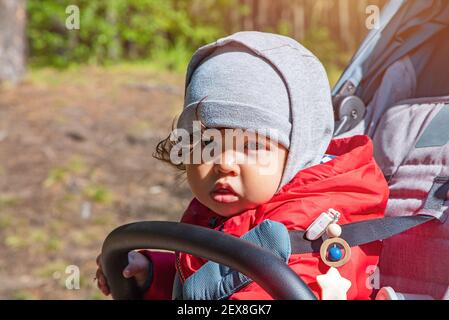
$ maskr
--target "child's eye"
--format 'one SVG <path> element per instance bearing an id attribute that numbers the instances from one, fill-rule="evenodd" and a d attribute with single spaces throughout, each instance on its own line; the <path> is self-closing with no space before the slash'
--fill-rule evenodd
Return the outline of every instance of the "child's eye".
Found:
<path id="1" fill-rule="evenodd" d="M 203 139 L 202 142 L 204 146 L 206 146 L 214 142 L 214 140 L 212 139 Z"/>
<path id="2" fill-rule="evenodd" d="M 265 145 L 264 144 L 260 142 L 250 141 L 245 143 L 245 149 L 251 151 L 263 150 L 265 149 Z"/>

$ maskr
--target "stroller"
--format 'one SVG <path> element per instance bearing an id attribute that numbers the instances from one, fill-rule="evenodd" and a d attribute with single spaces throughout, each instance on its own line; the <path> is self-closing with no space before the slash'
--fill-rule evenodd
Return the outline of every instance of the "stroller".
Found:
<path id="1" fill-rule="evenodd" d="M 379 25 L 369 33 L 332 91 L 336 123 L 334 136 L 339 138 L 359 134 L 368 134 L 373 140 L 375 157 L 389 184 L 390 195 L 385 218 L 344 225 L 345 239 L 353 246 L 383 239 L 383 250 L 380 258 L 379 299 L 401 299 L 405 297 L 423 299 L 449 299 L 449 224 L 447 217 L 449 210 L 449 79 L 449 4 L 447 0 L 393 1 L 388 3 L 382 12 Z M 202 227 L 171 222 L 139 222 L 119 227 L 109 234 L 104 243 L 102 253 L 102 264 L 114 299 L 140 299 L 141 295 L 133 279 L 124 279 L 120 274 L 127 264 L 127 252 L 139 248 L 146 248 L 182 251 L 225 265 L 244 274 L 256 282 L 275 299 L 316 299 L 309 288 L 290 268 L 269 251 L 247 241 Z M 294 231 L 289 233 L 292 245 L 301 248 L 309 246 L 300 231 Z"/>

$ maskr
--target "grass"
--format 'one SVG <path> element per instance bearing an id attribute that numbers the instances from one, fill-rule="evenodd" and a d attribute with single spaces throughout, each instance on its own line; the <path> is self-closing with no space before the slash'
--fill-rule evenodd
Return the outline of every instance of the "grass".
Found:
<path id="1" fill-rule="evenodd" d="M 46 278 L 59 278 L 63 275 L 65 274 L 66 267 L 71 265 L 63 260 L 59 259 L 57 260 L 48 262 L 48 263 L 36 269 L 35 270 L 34 274 L 39 277 Z"/>
<path id="2" fill-rule="evenodd" d="M 84 175 L 88 172 L 89 168 L 85 161 L 83 157 L 79 155 L 73 155 L 67 162 L 61 166 L 54 167 L 50 170 L 46 179 L 44 182 L 44 187 L 49 188 L 55 185 L 62 184 L 66 182 L 72 176 L 79 176 Z"/>
<path id="3" fill-rule="evenodd" d="M 66 168 L 62 167 L 56 167 L 51 169 L 46 180 L 45 180 L 43 184 L 45 188 L 49 188 L 55 185 L 62 183 L 67 180 L 68 174 L 69 176 L 69 172 Z"/>
<path id="4" fill-rule="evenodd" d="M 75 155 L 70 159 L 69 160 L 66 167 L 68 171 L 77 174 L 85 174 L 88 170 L 89 169 L 83 157 L 79 155 Z"/>
<path id="5" fill-rule="evenodd" d="M 0 230 L 5 229 L 6 229 L 12 226 L 14 222 L 13 219 L 13 215 L 11 214 L 7 214 L 0 216 Z"/>
<path id="6" fill-rule="evenodd" d="M 30 66 L 26 77 L 25 81 L 34 85 L 48 87 L 55 87 L 67 84 L 71 86 L 90 86 L 95 80 L 100 78 L 106 73 L 114 86 L 133 83 L 138 79 L 140 81 L 150 81 L 157 84 L 165 84 L 167 78 L 172 79 L 183 79 L 185 67 L 183 71 L 174 71 L 168 70 L 158 63 L 142 60 L 143 61 L 125 62 L 103 66 L 91 64 L 79 65 L 74 64 L 63 70 L 51 67 L 44 67 Z"/>
<path id="7" fill-rule="evenodd" d="M 34 294 L 26 290 L 18 290 L 13 293 L 12 298 L 14 300 L 36 300 L 37 298 Z"/>
<path id="8" fill-rule="evenodd" d="M 112 204 L 115 198 L 115 197 L 112 191 L 107 188 L 106 186 L 91 184 L 84 188 L 83 192 L 88 199 L 95 203 L 101 204 L 108 205 Z"/>
<path id="9" fill-rule="evenodd" d="M 20 198 L 15 196 L 9 195 L 4 195 L 0 194 L 0 210 L 7 208 L 13 207 L 19 204 L 20 202 Z"/>
<path id="10" fill-rule="evenodd" d="M 6 236 L 4 242 L 5 246 L 14 250 L 17 250 L 25 248 L 28 246 L 28 241 L 21 236 L 19 235 L 8 235 L 10 236 Z"/>
<path id="11" fill-rule="evenodd" d="M 82 178 L 88 181 L 88 184 L 83 187 L 80 191 L 82 196 L 92 202 L 105 205 L 109 205 L 113 203 L 115 198 L 114 194 L 107 186 L 94 182 L 95 178 L 95 172 L 93 171 L 89 173 L 90 168 L 89 167 L 81 156 L 74 156 L 63 165 L 52 168 L 49 172 L 48 175 L 43 184 L 45 188 L 51 188 L 55 186 L 65 186 L 71 180 L 75 178 Z M 73 201 L 80 200 L 80 195 L 72 193 L 65 193 L 63 200 L 64 203 Z"/>
<path id="12" fill-rule="evenodd" d="M 47 253 L 60 251 L 64 246 L 63 240 L 58 236 L 51 233 L 49 231 L 46 227 L 38 228 L 33 228 L 29 226 L 22 227 L 21 229 L 26 229 L 26 232 L 18 232 L 16 227 L 14 231 L 10 228 L 11 224 L 10 224 L 8 229 L 13 233 L 6 235 L 3 242 L 5 246 L 13 250 L 21 250 L 25 249 L 30 250 L 37 252 Z"/>
<path id="13" fill-rule="evenodd" d="M 95 240 L 88 236 L 86 236 L 86 231 L 84 230 L 76 230 L 69 233 L 69 240 L 71 240 L 75 246 L 80 247 L 87 247 L 91 246 L 94 242 L 97 242 Z"/>
<path id="14" fill-rule="evenodd" d="M 109 298 L 104 295 L 99 291 L 94 291 L 96 292 L 91 293 L 89 297 L 88 296 L 88 300 L 109 300 L 107 299 Z"/>
<path id="15" fill-rule="evenodd" d="M 133 124 L 133 125 L 128 131 L 127 133 L 130 135 L 139 137 L 143 135 L 153 128 L 154 126 L 150 121 L 146 120 L 140 120 Z"/>
<path id="16" fill-rule="evenodd" d="M 66 165 L 60 166 L 55 167 L 50 170 L 48 175 L 44 183 L 44 187 L 49 188 L 55 185 L 59 184 L 63 184 L 69 180 L 70 176 L 79 175 L 84 173 L 86 169 L 84 163 L 79 160 L 75 160 L 78 162 L 74 162 L 73 160 Z"/>
<path id="17" fill-rule="evenodd" d="M 166 63 L 157 62 L 158 60 L 151 61 L 146 60 L 123 62 L 102 66 L 90 64 L 82 65 L 74 64 L 63 70 L 50 67 L 42 67 L 30 66 L 29 71 L 25 80 L 35 85 L 47 86 L 52 87 L 67 84 L 81 86 L 89 86 L 95 78 L 95 76 L 106 73 L 115 85 L 132 84 L 138 79 L 142 81 L 150 81 L 156 84 L 165 84 L 168 79 L 173 80 L 182 85 L 187 66 L 187 63 L 181 63 L 173 70 L 167 68 Z M 324 63 L 326 68 L 331 86 L 335 85 L 343 70 L 340 66 L 330 63 Z"/>

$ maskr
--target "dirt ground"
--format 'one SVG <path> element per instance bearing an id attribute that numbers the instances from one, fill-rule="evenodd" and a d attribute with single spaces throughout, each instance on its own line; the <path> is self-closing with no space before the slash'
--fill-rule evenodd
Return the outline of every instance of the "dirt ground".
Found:
<path id="1" fill-rule="evenodd" d="M 4 85 L 0 87 L 0 299 L 105 299 L 97 289 L 93 280 L 96 268 L 95 259 L 107 234 L 121 224 L 142 220 L 178 220 L 192 196 L 183 176 L 169 166 L 152 158 L 156 143 L 169 133 L 173 117 L 181 110 L 183 94 L 183 75 L 166 73 L 142 66 L 116 66 L 107 68 L 83 67 L 61 72 L 50 70 L 33 70 L 21 85 L 14 87 Z M 80 270 L 80 289 L 68 289 L 65 284 L 74 269 L 66 268 L 73 264 Z"/>

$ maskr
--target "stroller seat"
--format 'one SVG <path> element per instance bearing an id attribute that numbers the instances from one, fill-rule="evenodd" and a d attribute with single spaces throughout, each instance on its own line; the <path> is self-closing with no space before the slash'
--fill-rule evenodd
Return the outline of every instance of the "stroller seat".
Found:
<path id="1" fill-rule="evenodd" d="M 384 240 L 380 263 L 380 287 L 388 286 L 399 292 L 432 296 L 435 299 L 449 299 L 449 220 L 447 216 L 449 212 L 449 130 L 447 125 L 449 118 L 449 96 L 422 98 L 402 101 L 387 109 L 380 119 L 372 136 L 374 147 L 374 155 L 389 184 L 390 196 L 385 216 L 431 215 L 436 219 Z"/>

